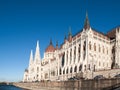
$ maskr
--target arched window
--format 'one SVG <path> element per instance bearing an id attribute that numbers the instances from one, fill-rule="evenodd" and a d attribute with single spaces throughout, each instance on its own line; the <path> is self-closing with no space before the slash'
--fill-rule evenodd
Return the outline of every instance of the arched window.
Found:
<path id="1" fill-rule="evenodd" d="M 72 66 L 70 69 L 70 73 L 72 73 Z"/>
<path id="2" fill-rule="evenodd" d="M 101 63 L 99 61 L 99 66 L 101 66 Z"/>
<path id="3" fill-rule="evenodd" d="M 48 73 L 45 73 L 45 79 L 49 78 L 48 77 Z"/>
<path id="4" fill-rule="evenodd" d="M 96 66 L 94 64 L 94 72 L 96 68 L 95 69 Z"/>
<path id="5" fill-rule="evenodd" d="M 106 51 L 107 51 L 107 55 L 108 53 L 108 47 Z"/>
<path id="6" fill-rule="evenodd" d="M 59 73 L 61 76 L 61 67 Z"/>
<path id="7" fill-rule="evenodd" d="M 80 51 L 81 45 L 79 43 L 78 52 L 78 62 L 80 59 Z"/>
<path id="8" fill-rule="evenodd" d="M 70 63 L 71 65 L 72 57 L 72 48 L 70 51 Z"/>
<path id="9" fill-rule="evenodd" d="M 89 63 L 88 70 L 90 70 L 90 65 Z"/>
<path id="10" fill-rule="evenodd" d="M 63 70 L 63 74 L 65 74 L 65 70 Z"/>
<path id="11" fill-rule="evenodd" d="M 99 44 L 99 52 L 101 52 L 101 49 Z"/>
<path id="12" fill-rule="evenodd" d="M 104 52 L 104 45 L 103 47 L 103 54 Z"/>
<path id="13" fill-rule="evenodd" d="M 84 65 L 85 70 L 84 68 L 85 72 L 86 70 L 86 65 Z"/>
<path id="14" fill-rule="evenodd" d="M 39 67 L 37 67 L 37 72 L 39 72 Z"/>
<path id="15" fill-rule="evenodd" d="M 76 47 L 74 47 L 74 62 L 75 64 L 76 54 Z"/>
<path id="16" fill-rule="evenodd" d="M 67 50 L 66 61 L 66 65 L 68 62 L 68 52 Z"/>
<path id="17" fill-rule="evenodd" d="M 91 40 L 89 43 L 89 50 L 91 50 Z"/>
<path id="18" fill-rule="evenodd" d="M 64 66 L 65 62 L 65 51 L 62 57 L 62 68 Z"/>
<path id="19" fill-rule="evenodd" d="M 82 63 L 79 67 L 79 71 L 83 70 L 82 69 Z"/>
<path id="20" fill-rule="evenodd" d="M 68 74 L 68 69 L 67 67 L 66 74 Z"/>
<path id="21" fill-rule="evenodd" d="M 55 71 L 51 71 L 51 75 L 54 76 L 55 76 Z"/>
<path id="22" fill-rule="evenodd" d="M 94 43 L 94 51 L 96 51 L 96 43 Z"/>
<path id="23" fill-rule="evenodd" d="M 39 77 L 38 73 L 37 75 L 37 79 Z"/>
<path id="24" fill-rule="evenodd" d="M 77 72 L 77 66 L 75 66 L 74 71 L 75 72 Z"/>
<path id="25" fill-rule="evenodd" d="M 86 41 L 84 41 L 83 50 L 83 59 L 85 59 L 86 53 Z"/>
<path id="26" fill-rule="evenodd" d="M 53 71 L 53 76 L 55 76 L 55 71 Z"/>

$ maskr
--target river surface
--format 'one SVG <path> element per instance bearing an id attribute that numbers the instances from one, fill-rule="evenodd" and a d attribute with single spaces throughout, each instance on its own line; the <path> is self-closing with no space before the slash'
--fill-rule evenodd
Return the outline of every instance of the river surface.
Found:
<path id="1" fill-rule="evenodd" d="M 27 90 L 29 89 L 24 89 L 16 87 L 12 85 L 0 85 L 0 90 Z M 75 89 L 58 89 L 61 90 L 77 90 Z M 53 90 L 51 89 L 39 89 L 40 90 Z M 116 88 L 118 89 L 113 89 L 116 90 L 120 90 L 120 88 Z M 37 89 L 35 89 L 35 90 L 39 90 Z M 56 90 L 58 90 L 57 88 Z M 33 89 L 33 90 L 34 90 L 34 89 Z"/>
<path id="2" fill-rule="evenodd" d="M 0 90 L 26 90 L 28 89 L 24 89 L 16 87 L 12 85 L 0 85 Z"/>

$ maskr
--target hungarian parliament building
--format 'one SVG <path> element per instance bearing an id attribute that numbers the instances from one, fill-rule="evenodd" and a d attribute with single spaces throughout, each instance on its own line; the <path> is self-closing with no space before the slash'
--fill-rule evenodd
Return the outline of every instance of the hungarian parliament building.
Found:
<path id="1" fill-rule="evenodd" d="M 83 78 L 91 79 L 94 77 L 90 74 L 101 71 L 116 69 L 119 69 L 120 67 L 120 27 L 117 27 L 109 31 L 108 33 L 104 34 L 92 28 L 91 27 L 89 21 L 87 13 L 84 24 L 84 25 L 81 31 L 80 31 L 73 36 L 71 32 L 71 27 L 70 29 L 67 37 L 65 36 L 63 43 L 58 48 L 58 44 L 57 42 L 55 48 L 52 43 L 52 40 L 50 40 L 50 42 L 44 53 L 44 57 L 42 58 L 41 59 L 39 45 L 39 41 L 37 41 L 35 56 L 33 56 L 33 53 L 31 49 L 29 64 L 28 68 L 26 69 L 25 70 L 23 78 L 23 82 L 30 82 L 47 80 L 54 81 L 65 81 L 72 77 L 76 77 Z"/>

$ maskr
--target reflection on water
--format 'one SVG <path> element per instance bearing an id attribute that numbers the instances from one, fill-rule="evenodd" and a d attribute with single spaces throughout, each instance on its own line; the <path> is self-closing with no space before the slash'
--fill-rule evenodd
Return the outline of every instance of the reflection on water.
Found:
<path id="1" fill-rule="evenodd" d="M 0 90 L 26 90 L 28 89 L 23 89 L 16 87 L 12 85 L 0 85 Z"/>
<path id="2" fill-rule="evenodd" d="M 0 90 L 27 90 L 29 89 L 24 89 L 16 87 L 12 85 L 0 85 Z M 66 88 L 52 88 L 54 87 L 50 88 L 49 87 L 45 88 L 33 89 L 31 90 L 81 90 L 77 88 L 68 88 L 70 87 Z M 85 90 L 87 90 L 86 88 Z M 119 90 L 118 88 L 117 90 Z"/>

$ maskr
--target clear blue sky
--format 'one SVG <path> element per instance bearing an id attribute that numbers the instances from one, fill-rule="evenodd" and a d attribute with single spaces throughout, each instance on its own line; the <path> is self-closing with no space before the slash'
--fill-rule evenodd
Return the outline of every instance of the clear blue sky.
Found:
<path id="1" fill-rule="evenodd" d="M 48 44 L 51 37 L 55 46 L 57 39 L 60 45 L 63 42 L 65 33 L 67 36 L 68 32 L 68 27 L 71 26 L 72 28 L 72 33 L 73 35 L 82 29 L 83 27 L 85 16 L 86 10 L 87 10 L 90 22 L 91 27 L 96 29 L 97 30 L 105 33 L 115 27 L 119 25 L 120 25 L 120 0 L 0 0 L 0 81 L 18 81 L 22 80 L 24 69 L 28 67 L 30 50 L 31 50 L 32 48 L 35 53 L 36 41 L 39 40 L 40 44 L 40 48 L 42 58 L 43 56 L 44 51 Z"/>

